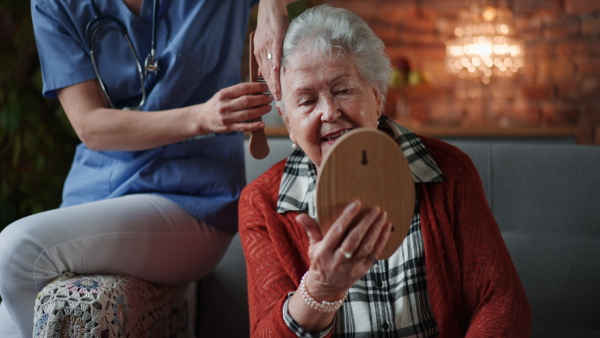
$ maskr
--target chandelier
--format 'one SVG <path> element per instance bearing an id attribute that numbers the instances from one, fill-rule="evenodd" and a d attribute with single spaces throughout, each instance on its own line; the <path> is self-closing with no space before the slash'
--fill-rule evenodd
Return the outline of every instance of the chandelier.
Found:
<path id="1" fill-rule="evenodd" d="M 524 64 L 524 44 L 522 40 L 518 39 L 512 17 L 512 13 L 508 8 L 487 6 L 483 7 L 474 5 L 467 9 L 462 9 L 459 13 L 459 19 L 458 26 L 454 29 L 455 37 L 446 42 L 446 66 L 448 70 L 462 78 L 480 78 L 484 84 L 489 84 L 492 77 L 498 77 L 511 78 Z"/>

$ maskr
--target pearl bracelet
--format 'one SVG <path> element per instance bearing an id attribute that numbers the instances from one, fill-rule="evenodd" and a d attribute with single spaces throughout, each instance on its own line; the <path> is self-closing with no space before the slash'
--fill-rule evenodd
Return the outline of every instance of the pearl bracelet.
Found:
<path id="1" fill-rule="evenodd" d="M 326 301 L 322 301 L 320 302 L 314 299 L 309 293 L 306 286 L 305 278 L 308 273 L 308 270 L 303 276 L 300 283 L 299 290 L 304 300 L 309 307 L 314 310 L 319 312 L 330 313 L 337 311 L 343 304 L 348 294 L 347 290 L 346 294 L 343 299 L 332 302 Z"/>

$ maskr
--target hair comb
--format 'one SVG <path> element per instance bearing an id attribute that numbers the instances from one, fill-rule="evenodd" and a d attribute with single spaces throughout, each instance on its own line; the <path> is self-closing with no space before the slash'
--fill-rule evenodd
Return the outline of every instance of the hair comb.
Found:
<path id="1" fill-rule="evenodd" d="M 270 151 L 264 128 L 262 129 L 251 132 L 249 139 L 249 151 L 252 156 L 257 159 L 263 159 L 268 155 Z M 253 52 L 254 47 L 253 42 L 254 32 L 251 32 L 249 38 L 249 68 L 250 82 L 256 82 L 266 84 L 265 79 L 261 76 L 258 75 L 258 64 Z M 259 117 L 255 119 L 249 121 L 251 122 L 257 122 L 263 120 Z M 271 95 L 270 91 L 262 93 Z"/>

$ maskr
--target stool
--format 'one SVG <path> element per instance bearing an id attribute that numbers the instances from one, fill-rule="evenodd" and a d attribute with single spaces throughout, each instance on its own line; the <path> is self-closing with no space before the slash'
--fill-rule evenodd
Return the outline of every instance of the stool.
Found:
<path id="1" fill-rule="evenodd" d="M 166 286 L 150 283 L 134 277 L 118 275 L 78 275 L 66 272 L 49 284 L 38 294 L 35 305 L 34 324 L 34 337 L 183 337 L 194 337 L 196 309 L 196 283 L 180 286 Z"/>

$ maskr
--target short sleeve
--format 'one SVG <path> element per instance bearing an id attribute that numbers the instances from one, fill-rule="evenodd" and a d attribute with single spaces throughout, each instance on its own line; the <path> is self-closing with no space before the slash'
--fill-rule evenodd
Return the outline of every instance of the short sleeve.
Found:
<path id="1" fill-rule="evenodd" d="M 42 71 L 43 85 L 43 96 L 50 98 L 57 98 L 56 90 L 81 82 L 96 78 L 85 44 L 85 23 L 87 18 L 83 17 L 83 6 L 80 1 L 66 1 L 60 5 L 49 1 L 31 0 L 31 6 L 32 18 L 38 52 Z M 72 7 L 67 11 L 67 5 Z"/>

